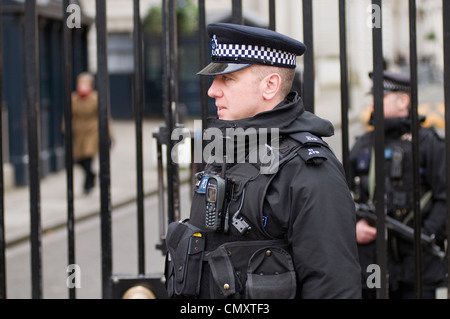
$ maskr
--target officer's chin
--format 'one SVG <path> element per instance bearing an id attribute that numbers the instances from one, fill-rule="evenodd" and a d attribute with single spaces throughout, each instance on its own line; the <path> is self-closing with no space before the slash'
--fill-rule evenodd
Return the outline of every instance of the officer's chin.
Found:
<path id="1" fill-rule="evenodd" d="M 227 116 L 227 109 L 225 108 L 218 108 L 217 111 L 218 118 L 221 120 L 229 120 Z"/>

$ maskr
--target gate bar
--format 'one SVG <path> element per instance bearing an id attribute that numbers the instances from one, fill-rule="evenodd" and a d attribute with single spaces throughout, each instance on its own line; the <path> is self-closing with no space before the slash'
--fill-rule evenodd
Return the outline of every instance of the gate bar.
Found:
<path id="1" fill-rule="evenodd" d="M 207 42 L 206 19 L 205 0 L 198 0 L 199 14 L 199 30 L 200 52 L 200 66 L 205 66 L 207 63 L 207 48 L 206 44 Z M 207 90 L 207 77 L 199 76 L 200 84 L 200 94 L 201 108 L 202 126 L 204 130 L 206 127 L 206 121 L 209 116 L 209 112 Z M 204 148 L 204 144 L 202 148 Z"/>
<path id="2" fill-rule="evenodd" d="M 244 24 L 243 14 L 242 9 L 242 0 L 232 0 L 232 23 L 237 24 Z"/>
<path id="3" fill-rule="evenodd" d="M 143 85 L 144 79 L 143 72 L 144 68 L 143 57 L 143 40 L 142 27 L 140 15 L 140 0 L 134 0 L 134 34 L 133 38 L 134 42 L 134 92 L 133 96 L 134 100 L 134 113 L 135 123 L 136 145 L 136 157 L 137 191 L 137 206 L 138 250 L 138 271 L 139 275 L 145 275 L 145 236 L 144 209 L 143 154 L 143 137 L 142 129 L 144 102 L 144 94 Z"/>
<path id="4" fill-rule="evenodd" d="M 177 28 L 175 0 L 163 0 L 163 93 L 163 110 L 166 123 L 164 128 L 159 133 L 167 147 L 166 151 L 167 167 L 167 181 L 168 223 L 179 219 L 180 214 L 179 191 L 179 186 L 178 165 L 171 159 L 171 153 L 174 143 L 170 137 L 172 132 L 176 125 L 177 119 L 178 91 L 177 89 L 178 83 L 177 73 L 178 67 L 177 61 L 178 57 L 177 42 Z"/>
<path id="5" fill-rule="evenodd" d="M 29 168 L 30 211 L 31 266 L 32 294 L 32 299 L 38 299 L 42 298 L 42 278 L 41 243 L 41 231 L 40 198 L 40 168 L 39 139 L 40 135 L 39 122 L 39 89 L 38 78 L 39 74 L 38 61 L 38 24 L 36 2 L 35 0 L 26 0 L 25 5 L 25 59 L 26 87 L 27 107 L 28 113 L 27 120 Z"/>
<path id="6" fill-rule="evenodd" d="M 350 185 L 349 174 L 350 169 L 349 154 L 349 122 L 348 118 L 349 104 L 348 73 L 347 58 L 346 19 L 346 0 L 339 0 L 339 26 L 340 48 L 340 61 L 341 105 L 341 115 L 342 147 L 342 160 L 346 178 L 349 185 Z"/>
<path id="7" fill-rule="evenodd" d="M 205 0 L 198 0 L 199 14 L 199 24 L 200 58 L 200 67 L 207 65 L 207 38 L 206 23 L 206 19 Z M 209 116 L 209 108 L 207 92 L 208 81 L 208 77 L 203 76 L 199 76 L 200 86 L 201 115 L 202 123 L 202 131 L 207 128 L 207 119 Z M 202 144 L 202 151 L 206 145 L 206 141 L 202 138 L 202 132 L 197 137 L 198 132 L 194 132 L 195 140 L 198 138 L 201 138 Z M 195 163 L 197 166 L 197 171 L 203 170 L 204 164 L 203 159 L 201 163 Z"/>
<path id="8" fill-rule="evenodd" d="M 169 68 L 170 76 L 170 105 L 171 123 L 169 133 L 170 135 L 179 122 L 179 115 L 178 111 L 179 99 L 179 86 L 178 39 L 177 7 L 177 0 L 169 0 L 168 12 L 169 14 L 169 34 L 170 70 Z M 171 162 L 171 182 L 173 186 L 172 191 L 173 209 L 174 215 L 178 221 L 180 217 L 180 191 L 179 168 L 178 164 L 171 160 L 170 154 L 175 142 L 168 138 L 170 146 L 167 147 L 167 156 L 168 162 Z"/>
<path id="9" fill-rule="evenodd" d="M 163 158 L 162 143 L 160 137 L 157 133 L 152 136 L 156 137 L 157 149 L 157 161 L 158 183 L 158 194 L 159 202 L 158 200 L 159 207 L 158 205 L 159 215 L 159 234 L 160 242 L 156 244 L 156 248 L 161 250 L 161 251 L 165 252 L 165 245 L 164 240 L 165 242 L 166 228 L 167 220 L 164 201 L 164 191 L 165 187 L 164 182 L 164 177 Z"/>
<path id="10" fill-rule="evenodd" d="M 3 138 L 3 119 L 2 115 L 3 105 L 3 47 L 2 31 L 3 33 L 2 24 L 2 4 L 1 0 L 0 1 L 0 138 L 0 204 L 0 299 L 6 299 L 6 271 L 5 248 L 5 237 L 4 214 L 4 185 L 3 162 L 3 148 L 2 144 Z"/>
<path id="11" fill-rule="evenodd" d="M 275 0 L 269 0 L 269 29 L 275 31 L 276 29 L 276 11 Z"/>
<path id="12" fill-rule="evenodd" d="M 97 75 L 98 93 L 98 111 L 99 133 L 99 149 L 100 171 L 100 185 L 101 229 L 102 267 L 102 288 L 103 298 L 108 299 L 112 299 L 112 285 L 111 281 L 112 269 L 112 241 L 111 218 L 110 176 L 110 163 L 109 142 L 108 115 L 110 102 L 108 66 L 107 55 L 107 25 L 106 0 L 96 0 L 96 15 L 98 67 Z"/>
<path id="13" fill-rule="evenodd" d="M 307 48 L 307 49 L 304 55 L 304 79 L 308 79 L 308 81 L 303 80 L 303 88 L 302 97 L 304 104 L 306 110 L 313 113 L 315 108 L 314 103 L 315 79 L 314 52 L 313 29 L 313 9 L 312 0 L 303 0 L 303 28 L 304 42 Z"/>
<path id="14" fill-rule="evenodd" d="M 450 157 L 450 2 L 447 0 L 442 0 L 443 14 L 443 36 L 444 58 L 444 90 L 445 112 L 445 140 L 446 148 L 445 146 L 446 166 L 446 205 L 447 209 L 446 230 L 446 236 L 447 240 L 450 240 L 450 172 L 450 165 L 449 161 Z M 450 298 L 450 280 L 447 280 L 447 298 Z M 450 255 L 447 250 L 448 274 L 450 274 Z"/>
<path id="15" fill-rule="evenodd" d="M 413 199 L 414 221 L 414 246 L 415 274 L 415 290 L 417 299 L 422 299 L 422 256 L 421 233 L 421 222 L 420 199 L 420 177 L 419 168 L 420 164 L 419 153 L 419 140 L 418 131 L 420 123 L 418 117 L 418 103 L 417 80 L 417 46 L 416 23 L 416 5 L 415 0 L 410 0 L 409 3 L 410 52 L 410 69 L 411 91 L 411 120 L 413 173 Z"/>
<path id="16" fill-rule="evenodd" d="M 65 140 L 65 162 L 67 178 L 67 221 L 68 243 L 68 264 L 70 265 L 75 264 L 75 240 L 74 229 L 75 225 L 74 216 L 74 192 L 73 169 L 72 130 L 72 106 L 71 95 L 73 83 L 72 82 L 73 73 L 72 64 L 72 37 L 73 33 L 71 28 L 67 27 L 63 22 L 63 56 L 64 92 L 64 120 L 65 132 L 64 136 Z M 69 14 L 67 11 L 68 6 L 71 4 L 71 0 L 63 0 L 63 4 L 62 8 L 64 17 L 63 21 L 67 21 Z M 69 298 L 74 300 L 76 297 L 76 288 L 68 288 Z"/>
<path id="17" fill-rule="evenodd" d="M 381 0 L 372 0 L 372 8 L 379 8 L 379 19 L 380 27 L 372 26 L 373 40 L 373 84 L 374 106 L 375 151 L 375 180 L 376 184 L 375 201 L 375 206 L 377 217 L 377 221 L 376 225 L 377 231 L 376 249 L 377 259 L 377 264 L 379 265 L 381 278 L 380 279 L 381 288 L 377 290 L 377 299 L 388 299 L 388 291 L 387 250 L 387 232 L 385 220 L 386 211 L 385 198 L 385 182 L 384 159 L 384 147 L 385 142 L 384 129 L 383 91 L 383 74 L 384 64 L 382 42 L 382 9 Z"/>

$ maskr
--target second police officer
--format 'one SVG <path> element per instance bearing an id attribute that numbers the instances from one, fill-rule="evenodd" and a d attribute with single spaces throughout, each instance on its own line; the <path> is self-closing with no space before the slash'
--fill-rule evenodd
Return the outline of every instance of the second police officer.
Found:
<path id="1" fill-rule="evenodd" d="M 410 80 L 408 76 L 384 70 L 383 77 L 384 96 L 383 100 L 385 133 L 385 182 L 387 215 L 407 226 L 413 227 L 413 199 L 412 140 L 410 110 Z M 436 129 L 419 126 L 419 139 L 421 195 L 420 199 L 422 226 L 422 233 L 435 239 L 435 244 L 443 248 L 445 239 L 446 211 L 446 194 L 444 141 Z M 396 232 L 388 231 L 388 254 L 389 298 L 415 298 L 415 267 L 413 241 Z M 373 203 L 375 188 L 374 165 L 374 132 L 370 131 L 358 138 L 350 153 L 351 188 L 355 195 L 355 201 L 361 203 Z M 357 223 L 357 240 L 362 273 L 363 298 L 371 299 L 376 297 L 376 290 L 366 286 L 367 276 L 371 274 L 366 272 L 367 266 L 377 262 L 375 241 L 377 236 L 375 225 L 365 218 L 360 218 Z M 435 290 L 446 285 L 446 263 L 445 259 L 429 250 L 424 250 L 422 267 L 423 273 L 423 298 L 435 298 Z M 373 118 L 368 123 L 372 124 Z"/>

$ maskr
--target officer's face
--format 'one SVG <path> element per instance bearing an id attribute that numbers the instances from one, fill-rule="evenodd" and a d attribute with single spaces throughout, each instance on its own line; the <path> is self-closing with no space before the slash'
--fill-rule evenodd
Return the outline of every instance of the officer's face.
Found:
<path id="1" fill-rule="evenodd" d="M 248 67 L 248 68 L 228 74 L 220 75 L 215 76 L 212 84 L 208 91 L 208 96 L 215 99 L 215 103 L 217 108 L 217 112 L 219 119 L 226 120 L 236 120 L 251 117 L 262 111 L 261 107 L 263 98 L 262 97 L 262 88 L 258 79 L 254 72 L 252 72 L 252 67 Z"/>
<path id="2" fill-rule="evenodd" d="M 410 99 L 408 94 L 401 92 L 390 92 L 385 94 L 383 99 L 384 115 L 385 118 L 393 118 L 404 117 L 408 116 L 409 112 L 409 107 Z M 372 101 L 372 110 L 374 105 Z"/>

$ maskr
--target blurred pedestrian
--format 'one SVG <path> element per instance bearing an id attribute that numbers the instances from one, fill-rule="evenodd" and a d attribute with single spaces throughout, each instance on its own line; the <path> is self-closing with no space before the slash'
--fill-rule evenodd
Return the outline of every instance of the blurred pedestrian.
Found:
<path id="1" fill-rule="evenodd" d="M 83 190 L 85 194 L 89 193 L 95 185 L 95 174 L 92 169 L 92 163 L 94 158 L 98 152 L 98 97 L 97 92 L 93 89 L 94 85 L 94 79 L 92 75 L 88 73 L 81 73 L 77 79 L 77 86 L 76 91 L 72 93 L 72 118 L 73 140 L 73 157 L 76 163 L 80 165 L 84 173 L 84 179 Z"/>
<path id="2" fill-rule="evenodd" d="M 77 78 L 77 83 L 76 90 L 72 94 L 72 143 L 73 161 L 83 169 L 84 175 L 83 192 L 88 195 L 95 186 L 95 179 L 96 175 L 92 167 L 94 158 L 98 154 L 99 146 L 98 115 L 98 95 L 96 90 L 94 90 L 94 78 L 89 72 L 82 72 Z M 110 138 L 112 138 L 112 130 L 110 125 Z"/>

